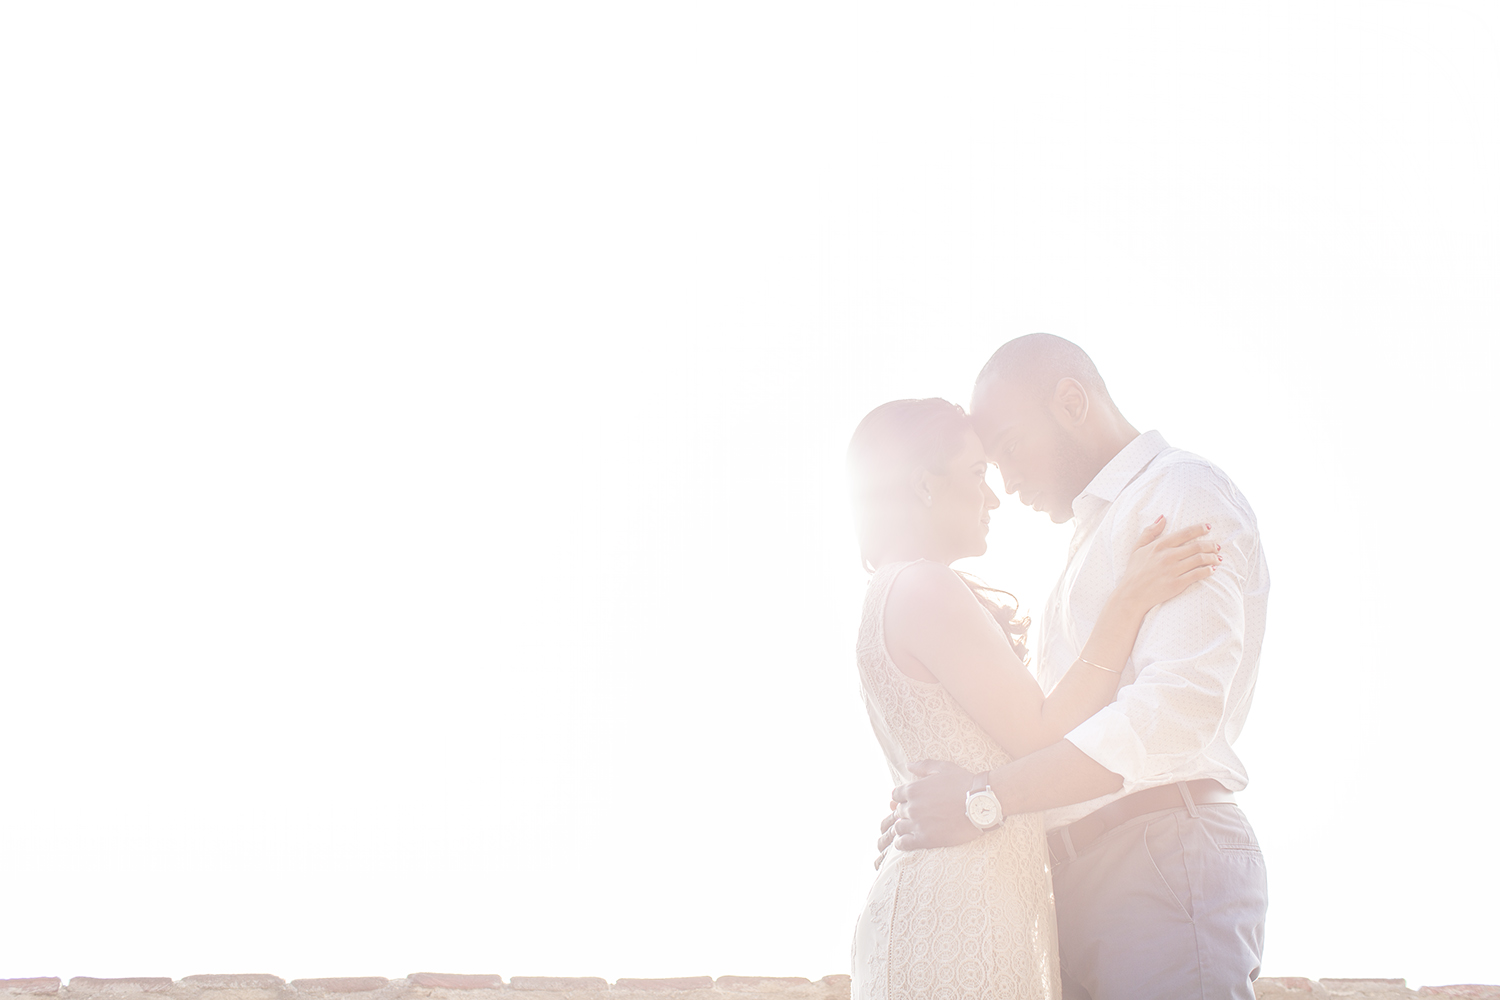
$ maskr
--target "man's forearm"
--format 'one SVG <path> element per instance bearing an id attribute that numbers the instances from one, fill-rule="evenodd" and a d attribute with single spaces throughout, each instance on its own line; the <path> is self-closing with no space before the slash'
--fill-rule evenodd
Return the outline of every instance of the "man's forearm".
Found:
<path id="1" fill-rule="evenodd" d="M 1125 784 L 1122 776 L 1105 768 L 1068 741 L 1064 740 L 991 771 L 989 784 L 1000 801 L 1003 814 L 1008 815 L 1036 812 L 1090 800 L 1119 790 Z"/>

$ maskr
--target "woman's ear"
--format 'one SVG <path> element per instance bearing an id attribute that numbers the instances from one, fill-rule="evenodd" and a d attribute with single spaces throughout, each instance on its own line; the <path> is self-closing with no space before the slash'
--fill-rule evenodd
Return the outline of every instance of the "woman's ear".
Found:
<path id="1" fill-rule="evenodd" d="M 918 469 L 913 476 L 913 490 L 918 502 L 927 507 L 931 507 L 933 500 L 933 475 L 925 469 Z"/>

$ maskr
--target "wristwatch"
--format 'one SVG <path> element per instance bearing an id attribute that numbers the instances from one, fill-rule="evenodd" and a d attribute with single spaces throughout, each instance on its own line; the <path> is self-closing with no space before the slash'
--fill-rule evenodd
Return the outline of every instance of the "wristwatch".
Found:
<path id="1" fill-rule="evenodd" d="M 983 832 L 995 829 L 1003 823 L 1004 818 L 999 801 L 989 784 L 989 772 L 982 772 L 975 776 L 974 785 L 966 795 L 965 813 L 968 819 L 976 828 Z"/>

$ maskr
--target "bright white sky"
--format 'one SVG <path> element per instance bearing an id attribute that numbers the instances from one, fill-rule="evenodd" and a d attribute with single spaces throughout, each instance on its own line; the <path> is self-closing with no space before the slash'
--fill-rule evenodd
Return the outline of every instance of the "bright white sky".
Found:
<path id="1" fill-rule="evenodd" d="M 1500 982 L 1493 744 L 1496 699 L 1493 374 L 1500 359 L 1500 12 L 1486 3 L 795 3 L 10 4 L 0 16 L 0 511 L 0 977 L 269 971 L 289 977 L 444 971 L 638 976 L 843 973 L 890 782 L 857 697 L 852 648 L 863 584 L 844 495 L 842 449 L 861 415 L 888 398 L 940 395 L 962 402 L 983 359 L 1008 337 L 1046 329 L 1089 349 L 1128 417 L 1227 469 L 1258 511 L 1275 584 L 1259 689 L 1242 749 L 1254 783 L 1243 797 L 1270 861 L 1268 975 L 1405 976 L 1411 983 Z M 1068 532 L 1006 498 L 978 573 L 1037 608 L 1060 568 Z"/>

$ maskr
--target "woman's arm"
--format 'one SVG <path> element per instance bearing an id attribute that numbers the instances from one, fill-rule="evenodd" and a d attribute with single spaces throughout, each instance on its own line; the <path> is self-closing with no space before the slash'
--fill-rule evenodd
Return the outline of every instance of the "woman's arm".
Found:
<path id="1" fill-rule="evenodd" d="M 967 586 L 950 568 L 931 562 L 916 563 L 901 574 L 890 595 L 885 616 L 886 643 L 899 667 L 918 680 L 940 681 L 966 711 L 1013 759 L 1051 745 L 1114 699 L 1120 676 L 1144 617 L 1151 608 L 1211 574 L 1219 561 L 1213 543 L 1198 541 L 1208 528 L 1201 524 L 1160 539 L 1165 523 L 1160 520 L 1145 531 L 1121 583 L 1109 598 L 1080 656 L 1048 698 Z"/>

